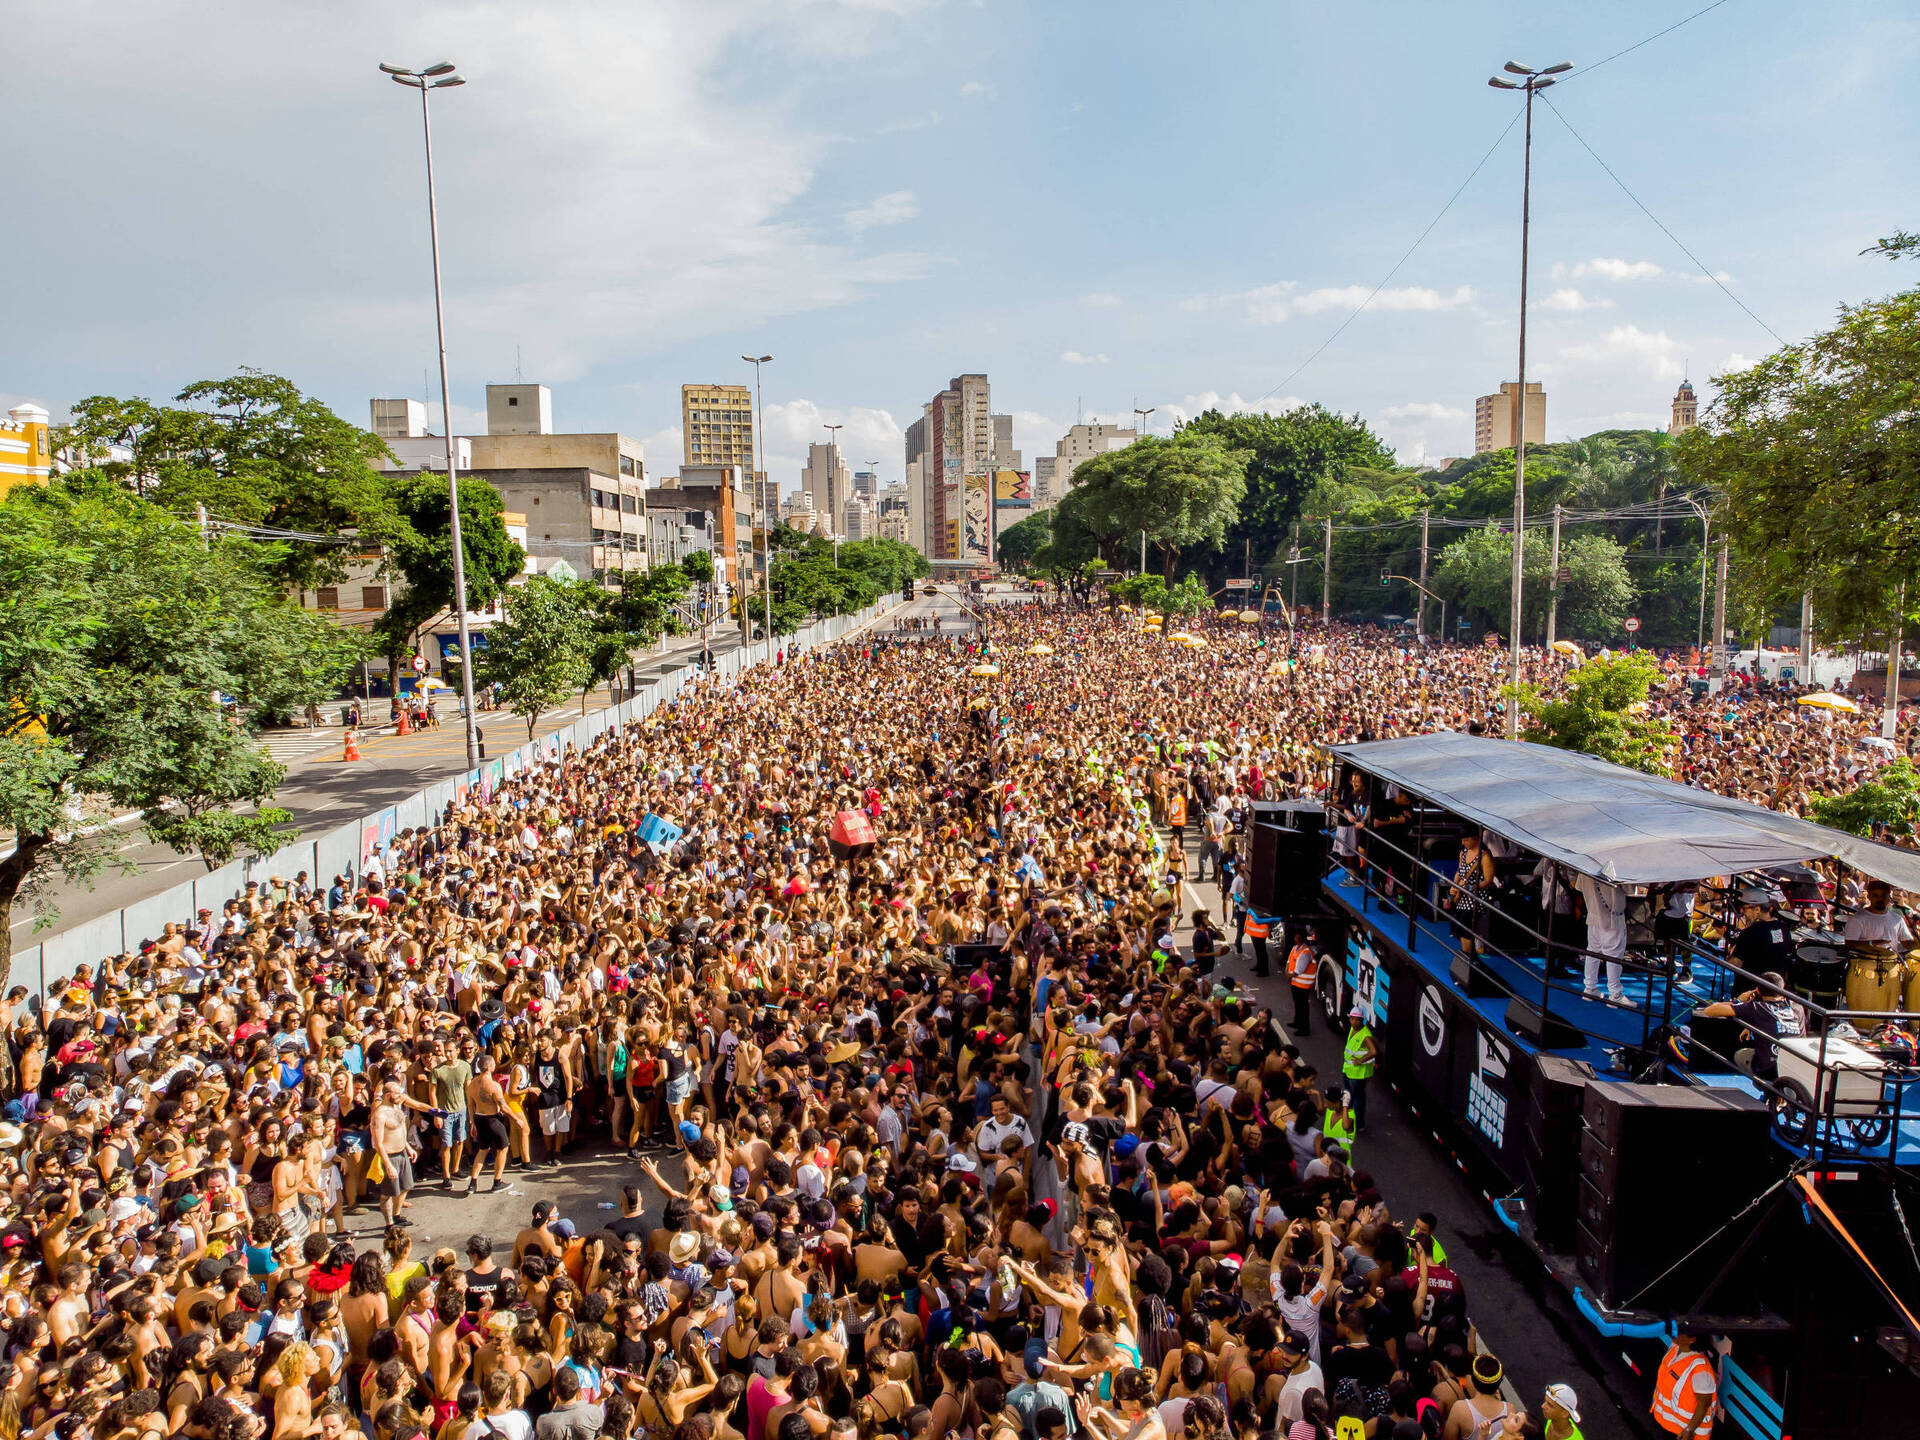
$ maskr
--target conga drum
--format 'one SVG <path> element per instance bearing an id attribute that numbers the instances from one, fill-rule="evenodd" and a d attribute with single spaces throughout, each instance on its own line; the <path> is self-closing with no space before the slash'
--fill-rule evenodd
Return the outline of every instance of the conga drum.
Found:
<path id="1" fill-rule="evenodd" d="M 1897 1008 L 1902 986 L 1902 966 L 1889 950 L 1879 947 L 1856 947 L 1852 949 L 1845 991 L 1846 1009 L 1861 1011 L 1890 1011 Z"/>
<path id="2" fill-rule="evenodd" d="M 1904 964 L 1901 1008 L 1909 1014 L 1920 1014 L 1920 950 L 1908 951 Z"/>

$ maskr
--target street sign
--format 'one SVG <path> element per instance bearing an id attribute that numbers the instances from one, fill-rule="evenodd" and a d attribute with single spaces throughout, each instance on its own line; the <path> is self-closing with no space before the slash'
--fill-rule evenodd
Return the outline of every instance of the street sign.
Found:
<path id="1" fill-rule="evenodd" d="M 1623 628 L 1630 634 L 1638 631 L 1641 627 L 1641 623 L 1639 619 L 1635 617 L 1629 617 L 1623 623 Z"/>
<path id="2" fill-rule="evenodd" d="M 1239 579 L 1228 579 L 1225 583 L 1225 588 L 1230 589 L 1243 590 L 1253 588 L 1257 582 L 1252 578 L 1241 578 Z"/>
<path id="3" fill-rule="evenodd" d="M 1560 585 L 1566 585 L 1570 583 L 1572 578 L 1572 572 L 1570 566 L 1563 565 L 1558 568 L 1555 575 L 1555 584 Z"/>
<path id="4" fill-rule="evenodd" d="M 412 669 L 416 675 L 426 675 L 430 669 L 430 663 L 426 655 L 416 653 L 412 658 Z"/>

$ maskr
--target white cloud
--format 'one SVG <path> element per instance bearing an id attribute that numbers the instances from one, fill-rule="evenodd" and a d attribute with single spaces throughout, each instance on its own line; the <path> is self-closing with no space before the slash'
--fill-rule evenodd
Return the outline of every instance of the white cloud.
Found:
<path id="1" fill-rule="evenodd" d="M 1108 292 L 1095 292 L 1081 296 L 1081 303 L 1090 308 L 1118 308 L 1123 302 L 1119 296 Z"/>
<path id="2" fill-rule="evenodd" d="M 1398 403 L 1383 409 L 1374 428 L 1395 447 L 1397 458 L 1406 465 L 1427 465 L 1441 458 L 1470 453 L 1472 442 L 1470 416 L 1467 410 L 1438 401 Z"/>
<path id="3" fill-rule="evenodd" d="M 1384 420 L 1462 421 L 1468 418 L 1468 413 L 1465 409 L 1448 405 L 1443 402 L 1410 402 L 1388 407 L 1380 413 Z"/>
<path id="4" fill-rule="evenodd" d="M 993 98 L 997 93 L 996 87 L 991 84 L 974 80 L 968 80 L 961 85 L 958 94 L 965 98 Z"/>
<path id="5" fill-rule="evenodd" d="M 1556 373 L 1564 373 L 1571 363 L 1607 369 L 1624 369 L 1660 380 L 1679 379 L 1684 375 L 1680 344 L 1664 331 L 1644 331 L 1636 325 L 1629 324 L 1613 328 L 1596 340 L 1567 346 L 1560 350 L 1550 368 Z"/>
<path id="6" fill-rule="evenodd" d="M 943 119 L 939 110 L 930 110 L 920 117 L 891 122 L 883 125 L 878 129 L 877 134 L 884 135 L 908 132 L 939 125 Z"/>
<path id="7" fill-rule="evenodd" d="M 1109 358 L 1105 353 L 1088 354 L 1073 350 L 1068 350 L 1061 353 L 1060 360 L 1064 363 L 1077 366 L 1102 365 L 1109 363 Z"/>
<path id="8" fill-rule="evenodd" d="M 1607 299 L 1584 296 L 1577 288 L 1563 287 L 1554 290 L 1538 303 L 1541 309 L 1550 311 L 1575 312 L 1611 307 L 1613 302 Z"/>
<path id="9" fill-rule="evenodd" d="M 112 4 L 24 12 L 10 39 L 27 52 L 91 54 L 101 104 L 77 112 L 55 69 L 23 76 L 10 98 L 24 111 L 64 115 L 59 141 L 36 157 L 49 205 L 78 213 L 88 163 L 114 144 L 123 167 L 115 204 L 142 217 L 143 244 L 131 247 L 113 227 L 89 227 L 83 244 L 65 246 L 64 267 L 113 277 L 93 292 L 93 315 L 60 325 L 45 310 L 15 315 L 21 327 L 54 338 L 40 358 L 46 368 L 92 365 L 109 348 L 146 374 L 219 373 L 262 348 L 297 359 L 305 388 L 353 396 L 406 384 L 433 350 L 417 108 L 371 69 L 379 55 L 457 54 L 470 85 L 436 100 L 434 137 L 456 395 L 509 373 L 516 342 L 542 358 L 529 378 L 560 385 L 603 364 L 845 303 L 928 272 L 935 257 L 908 251 L 862 253 L 793 219 L 835 141 L 810 123 L 803 92 L 723 84 L 747 44 L 848 60 L 897 35 L 905 3 L 716 7 L 690 0 L 570 8 L 564 27 L 539 8 L 493 0 L 400 7 L 344 0 L 330 7 L 232 6 L 193 43 L 192 74 L 248 73 L 262 54 L 298 55 L 298 82 L 256 89 L 246 126 L 231 133 L 217 170 L 228 178 L 269 175 L 273 157 L 300 148 L 302 173 L 255 184 L 250 203 L 182 199 L 165 175 L 180 136 L 220 130 L 230 102 L 218 86 L 184 82 L 177 64 L 183 6 Z M 360 198 L 358 220 L 329 199 L 350 190 Z M 499 207 L 501 176 L 513 175 L 515 204 Z M 45 249 L 20 263 L 45 273 Z"/>
<path id="10" fill-rule="evenodd" d="M 1300 397 L 1289 396 L 1247 400 L 1236 392 L 1225 395 L 1215 391 L 1189 393 L 1176 402 L 1158 402 L 1158 412 L 1149 423 L 1149 428 L 1160 434 L 1170 427 L 1166 422 L 1170 415 L 1172 423 L 1185 424 L 1203 412 L 1216 409 L 1228 414 L 1248 413 L 1281 414 L 1309 403 Z M 1133 424 L 1132 416 L 1119 417 L 1123 423 Z"/>
<path id="11" fill-rule="evenodd" d="M 909 189 L 880 194 L 870 205 L 849 211 L 845 217 L 846 226 L 857 234 L 878 226 L 889 226 L 915 219 L 919 213 L 915 193 Z"/>
<path id="12" fill-rule="evenodd" d="M 904 460 L 904 431 L 888 410 L 870 407 L 823 407 L 811 399 L 798 399 L 765 406 L 765 462 L 770 477 L 779 481 L 785 492 L 797 486 L 812 443 L 827 444 L 831 436 L 824 426 L 830 423 L 843 425 L 837 437 L 841 452 L 851 470 L 865 469 L 872 460 L 883 485 L 901 479 Z"/>
<path id="13" fill-rule="evenodd" d="M 1374 295 L 1368 308 L 1389 311 L 1436 311 L 1453 309 L 1471 302 L 1474 294 L 1470 286 L 1461 285 L 1449 294 L 1422 287 L 1384 288 Z M 1372 287 L 1358 285 L 1316 289 L 1300 297 L 1294 304 L 1300 312 L 1310 314 L 1333 309 L 1352 310 L 1367 302 Z"/>
<path id="14" fill-rule="evenodd" d="M 1356 309 L 1373 296 L 1369 309 L 1400 312 L 1451 310 L 1470 303 L 1475 296 L 1471 287 L 1462 285 L 1447 293 L 1424 287 L 1386 288 L 1373 295 L 1371 287 L 1360 285 L 1322 287 L 1299 294 L 1296 282 L 1279 282 L 1239 292 L 1192 296 L 1180 302 L 1181 310 L 1201 312 L 1219 308 L 1240 307 L 1248 324 L 1273 325 L 1284 324 L 1293 313 L 1316 314 L 1324 311 Z"/>
<path id="15" fill-rule="evenodd" d="M 1567 273 L 1574 279 L 1594 277 L 1617 281 L 1623 281 L 1656 277 L 1664 273 L 1662 266 L 1650 261 L 1628 261 L 1623 259 L 1600 257 L 1573 265 Z M 1557 279 L 1560 266 L 1555 268 Z"/>

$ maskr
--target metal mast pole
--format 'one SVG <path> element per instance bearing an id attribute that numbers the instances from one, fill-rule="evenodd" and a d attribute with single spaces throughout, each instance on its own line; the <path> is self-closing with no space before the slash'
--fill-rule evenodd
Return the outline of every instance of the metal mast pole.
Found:
<path id="1" fill-rule="evenodd" d="M 1525 497 L 1524 489 L 1526 430 L 1526 329 L 1530 223 L 1531 111 L 1534 89 L 1530 79 L 1526 87 L 1523 174 L 1523 210 L 1515 445 L 1516 463 L 1510 628 L 1510 683 L 1517 687 L 1522 681 L 1522 627 Z M 1519 704 L 1507 705 L 1507 730 L 1509 739 L 1519 738 Z"/>
<path id="2" fill-rule="evenodd" d="M 1424 509 L 1421 513 L 1421 536 L 1419 578 L 1420 588 L 1417 613 L 1416 630 L 1417 641 L 1424 643 L 1424 620 L 1427 591 L 1429 560 L 1429 530 L 1430 510 Z"/>
<path id="3" fill-rule="evenodd" d="M 1331 547 L 1333 528 L 1333 520 L 1330 514 L 1324 521 L 1323 588 L 1322 611 L 1323 625 L 1330 626 Z"/>
<path id="4" fill-rule="evenodd" d="M 1716 677 L 1724 677 L 1727 672 L 1725 637 L 1727 591 L 1729 562 L 1728 539 L 1723 535 L 1716 563 L 1716 579 L 1711 660 L 1711 674 Z"/>
<path id="5" fill-rule="evenodd" d="M 1892 742 L 1896 736 L 1899 707 L 1899 663 L 1904 623 L 1904 600 L 1906 584 L 1903 579 L 1898 588 L 1896 610 L 1889 638 L 1889 652 L 1881 731 L 1882 737 Z"/>
<path id="6" fill-rule="evenodd" d="M 1551 568 L 1549 599 L 1549 608 L 1545 636 L 1545 646 L 1550 651 L 1556 639 L 1558 597 L 1560 585 L 1559 577 L 1562 506 L 1556 503 L 1554 507 L 1551 548 Z"/>

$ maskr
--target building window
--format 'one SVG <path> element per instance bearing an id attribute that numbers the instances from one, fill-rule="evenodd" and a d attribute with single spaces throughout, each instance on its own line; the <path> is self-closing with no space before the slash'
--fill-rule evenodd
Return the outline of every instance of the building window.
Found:
<path id="1" fill-rule="evenodd" d="M 316 592 L 318 608 L 324 610 L 336 610 L 340 608 L 339 591 L 337 587 L 321 587 Z"/>
<path id="2" fill-rule="evenodd" d="M 368 610 L 384 610 L 387 605 L 387 588 L 383 586 L 362 586 L 362 608 Z"/>

